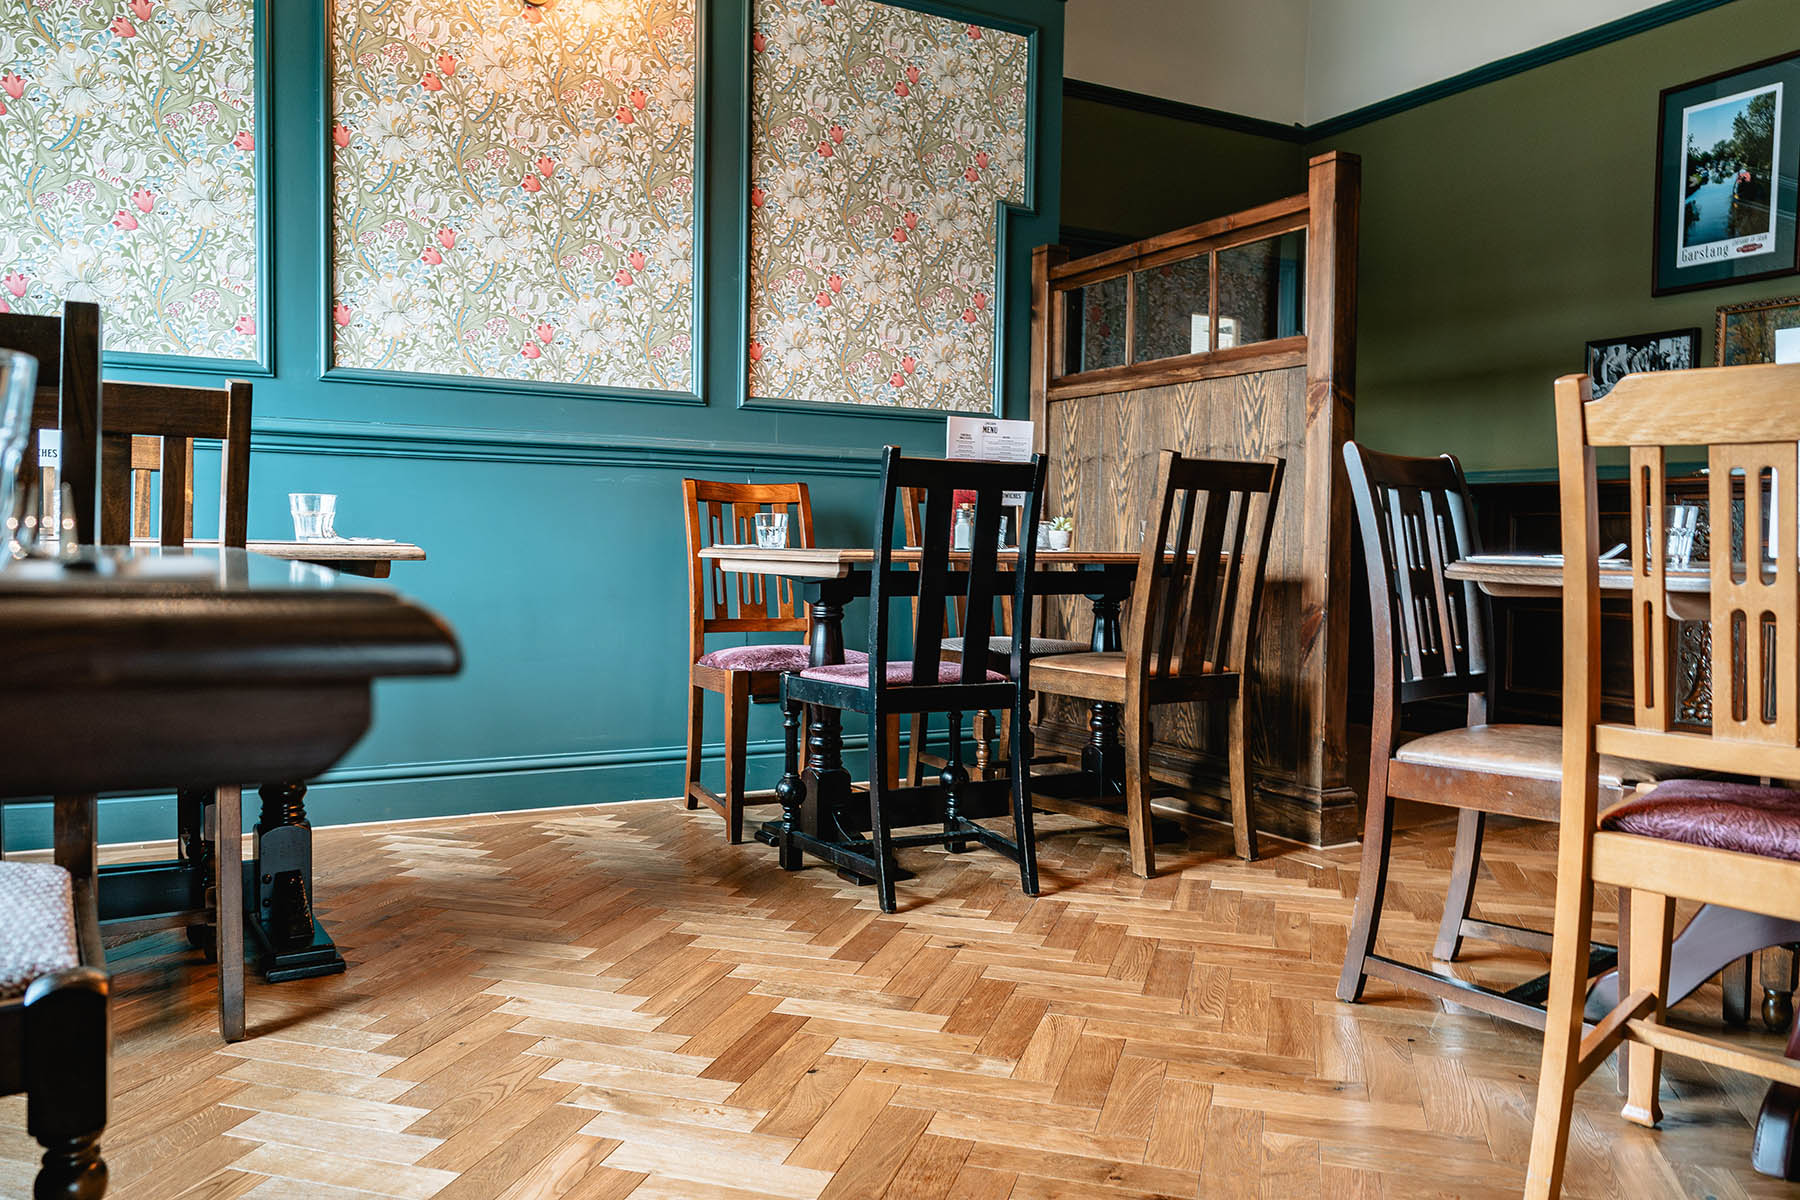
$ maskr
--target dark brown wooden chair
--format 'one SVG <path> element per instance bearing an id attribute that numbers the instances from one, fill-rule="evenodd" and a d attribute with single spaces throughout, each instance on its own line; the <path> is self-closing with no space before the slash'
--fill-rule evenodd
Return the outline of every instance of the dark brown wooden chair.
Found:
<path id="1" fill-rule="evenodd" d="M 1410 800 L 1460 809 L 1452 876 L 1433 954 L 1453 962 L 1465 937 L 1476 937 L 1548 952 L 1548 933 L 1469 917 L 1488 813 L 1554 822 L 1561 798 L 1561 731 L 1555 727 L 1488 723 L 1488 709 L 1494 685 L 1488 662 L 1489 613 L 1486 598 L 1475 584 L 1452 582 L 1444 573 L 1448 564 L 1479 551 L 1471 501 L 1455 457 L 1417 458 L 1380 454 L 1350 441 L 1344 451 L 1368 580 L 1375 664 L 1369 776 L 1361 871 L 1347 951 L 1337 991 L 1340 1000 L 1356 1002 L 1371 975 L 1508 1020 L 1542 1029 L 1541 982 L 1504 994 L 1384 956 L 1375 950 L 1392 844 L 1394 800 Z M 1406 707 L 1429 701 L 1464 703 L 1466 725 L 1409 739 L 1401 731 Z M 1609 755 L 1601 764 L 1602 787 L 1611 800 L 1661 772 L 1653 764 Z M 1595 969 L 1609 965 L 1611 947 L 1596 947 Z"/>
<path id="2" fill-rule="evenodd" d="M 792 834 L 795 794 L 800 786 L 799 734 L 801 705 L 824 706 L 866 714 L 870 721 L 868 844 L 808 845 L 841 866 L 874 878 L 882 912 L 897 911 L 895 848 L 938 844 L 956 851 L 975 841 L 1016 861 L 1026 895 L 1038 894 L 1029 770 L 1010 771 L 1008 780 L 971 781 L 960 763 L 961 713 L 1000 708 L 1011 709 L 1012 763 L 1030 763 L 1024 706 L 1029 690 L 1029 657 L 1016 642 L 1008 673 L 992 670 L 983 656 L 947 662 L 941 649 L 949 612 L 964 614 L 959 631 L 969 644 L 987 645 L 999 580 L 998 525 L 1006 492 L 1026 492 L 1028 521 L 1035 522 L 1045 472 L 1041 454 L 1025 464 L 903 458 L 895 445 L 885 449 L 871 571 L 867 660 L 789 671 L 780 680 L 786 735 L 786 771 L 782 784 L 788 833 L 778 846 L 783 867 L 798 867 L 799 858 Z M 899 788 L 892 782 L 890 749 L 899 718 L 932 713 L 950 714 L 949 755 L 942 783 Z M 894 564 L 894 539 L 905 488 L 922 493 L 921 559 L 916 571 Z M 1008 582 L 1014 628 L 1030 628 L 1032 547 L 1025 544 Z M 975 494 L 974 541 L 967 559 L 950 559 L 954 494 L 961 489 Z M 1010 795 L 1014 837 L 1009 839 L 970 818 L 982 811 L 976 804 L 1000 791 Z M 914 609 L 910 651 L 904 659 L 892 660 L 888 652 L 892 610 L 903 599 Z M 894 837 L 890 830 L 941 822 L 938 832 Z"/>
<path id="3" fill-rule="evenodd" d="M 40 1199 L 96 1200 L 105 1194 L 108 1178 L 99 1143 L 108 1115 L 110 1042 L 109 983 L 97 920 L 92 797 L 60 797 L 55 804 L 55 864 L 0 861 L 0 1094 L 25 1093 L 28 1132 L 45 1150 L 33 1193 Z"/>
<path id="4" fill-rule="evenodd" d="M 1226 704 L 1232 818 L 1236 853 L 1248 860 L 1258 856 L 1245 702 L 1264 584 L 1264 572 L 1285 463 L 1280 457 L 1257 463 L 1191 459 L 1165 449 L 1159 458 L 1155 517 L 1146 530 L 1126 624 L 1124 652 L 1061 654 L 1033 661 L 1032 686 L 1039 692 L 1124 706 L 1121 732 L 1125 753 L 1125 810 L 1070 798 L 1039 796 L 1039 807 L 1071 813 L 1129 830 L 1132 871 L 1146 878 L 1155 872 L 1149 751 L 1151 710 L 1156 705 L 1208 701 Z"/>
<path id="5" fill-rule="evenodd" d="M 127 544 L 133 537 L 150 535 L 148 473 L 160 472 L 160 501 L 156 535 L 161 545 L 177 548 L 193 535 L 193 444 L 196 437 L 221 440 L 220 494 L 218 540 L 222 546 L 244 548 L 247 538 L 252 387 L 247 381 L 231 381 L 221 387 L 193 387 L 108 381 L 103 385 L 104 405 L 101 422 L 100 544 Z"/>
<path id="6" fill-rule="evenodd" d="M 98 420 L 101 382 L 101 316 L 97 304 L 70 301 L 60 316 L 0 313 L 0 347 L 32 355 L 38 362 L 37 392 L 31 422 L 34 438 L 27 452 L 27 464 L 33 468 L 39 460 L 37 434 L 46 429 L 62 431 L 62 444 L 58 456 L 58 478 L 70 489 L 73 510 L 63 516 L 73 519 L 77 541 L 90 544 L 95 539 L 100 460 Z M 46 512 L 55 508 L 55 500 L 47 497 L 42 506 Z"/>
<path id="7" fill-rule="evenodd" d="M 809 493 L 806 484 L 741 484 L 684 479 L 683 490 L 689 561 L 689 671 L 685 803 L 690 810 L 704 804 L 724 817 L 729 842 L 742 842 L 744 805 L 776 803 L 774 792 L 745 793 L 749 704 L 776 701 L 782 672 L 806 668 L 811 653 L 804 641 L 731 645 L 710 652 L 705 648 L 708 634 L 807 634 L 811 623 L 790 582 L 740 574 L 733 578 L 699 556 L 702 549 L 715 544 L 754 544 L 754 514 L 771 511 L 788 512 L 790 546 L 812 547 L 814 535 Z M 724 794 L 715 793 L 701 783 L 704 693 L 711 690 L 724 699 L 725 749 Z M 861 654 L 848 652 L 853 661 L 863 661 Z"/>

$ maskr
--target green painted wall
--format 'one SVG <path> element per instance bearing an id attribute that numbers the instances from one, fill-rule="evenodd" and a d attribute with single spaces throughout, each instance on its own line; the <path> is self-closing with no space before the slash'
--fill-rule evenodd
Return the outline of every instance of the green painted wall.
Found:
<path id="1" fill-rule="evenodd" d="M 459 679 L 379 684 L 374 729 L 308 799 L 313 822 L 323 824 L 677 795 L 680 787 L 685 695 L 686 576 L 679 481 L 685 477 L 810 481 L 821 541 L 866 542 L 873 521 L 879 448 L 886 441 L 941 454 L 942 420 L 807 411 L 744 411 L 739 326 L 743 281 L 742 103 L 748 5 L 736 0 L 713 2 L 709 27 L 704 264 L 707 314 L 704 407 L 501 392 L 475 384 L 451 388 L 374 385 L 321 379 L 323 102 L 324 0 L 264 0 L 272 60 L 271 103 L 258 139 L 273 155 L 275 377 L 256 380 L 250 537 L 289 536 L 288 491 L 337 491 L 339 531 L 413 540 L 428 548 L 429 562 L 397 565 L 390 583 L 445 615 L 461 636 L 467 665 Z M 1006 222 L 1005 413 L 1026 415 L 1031 247 L 1056 240 L 1061 137 L 1062 0 L 968 0 L 959 7 L 918 2 L 933 11 L 1036 28 L 1033 210 Z M 104 799 L 101 836 L 110 842 L 172 836 L 173 808 L 158 798 Z M 779 724 L 771 708 L 752 714 L 753 767 L 771 783 L 778 768 Z M 44 845 L 49 821 L 41 808 L 9 812 L 8 845 Z M 709 742 L 720 739 L 717 702 L 709 712 Z M 165 373 L 155 378 L 213 382 L 217 377 Z M 200 504 L 196 524 L 217 520 Z"/>
<path id="2" fill-rule="evenodd" d="M 1305 149 L 1296 142 L 1206 125 L 1172 116 L 1136 111 L 1093 100 L 1070 97 L 1065 101 L 1061 215 L 1070 228 L 1107 232 L 1134 240 L 1239 210 L 1270 199 L 1303 191 L 1306 186 Z"/>
<path id="3" fill-rule="evenodd" d="M 1357 437 L 1379 448 L 1421 454 L 1455 451 L 1473 472 L 1553 468 L 1552 381 L 1582 368 L 1588 339 L 1691 326 L 1702 328 L 1702 363 L 1711 364 L 1713 312 L 1720 305 L 1800 291 L 1800 277 L 1651 298 L 1650 269 L 1658 94 L 1662 89 L 1800 47 L 1800 7 L 1791 0 L 1739 1 L 1375 122 L 1307 147 L 1355 151 L 1363 158 Z"/>

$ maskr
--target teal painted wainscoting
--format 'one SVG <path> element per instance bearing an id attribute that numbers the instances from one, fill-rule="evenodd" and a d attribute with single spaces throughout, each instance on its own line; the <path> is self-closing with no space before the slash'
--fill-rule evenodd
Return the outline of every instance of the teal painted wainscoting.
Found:
<path id="1" fill-rule="evenodd" d="M 701 407 L 485 386 L 476 380 L 423 387 L 322 377 L 323 254 L 319 148 L 329 136 L 321 90 L 325 0 L 265 0 L 272 75 L 261 144 L 269 150 L 273 377 L 256 379 L 250 537 L 289 537 L 288 491 L 336 491 L 340 532 L 413 540 L 428 549 L 428 562 L 396 564 L 390 584 L 441 612 L 462 638 L 466 667 L 457 679 L 378 684 L 372 732 L 309 796 L 309 813 L 317 825 L 677 795 L 681 784 L 685 694 L 686 553 L 679 498 L 681 477 L 809 481 L 822 542 L 866 543 L 873 523 L 879 446 L 891 441 L 919 453 L 942 453 L 938 424 L 877 413 L 742 409 L 744 349 L 737 342 L 743 296 L 741 104 L 747 4 L 721 0 L 710 7 L 706 129 L 704 133 L 707 331 Z M 1037 29 L 1034 210 L 1008 214 L 1003 404 L 1006 416 L 1026 416 L 1031 247 L 1057 240 L 1063 0 L 970 0 L 955 11 Z M 163 797 L 119 797 L 102 801 L 102 838 L 128 842 L 172 835 L 173 808 Z M 753 787 L 773 781 L 779 765 L 779 722 L 771 705 L 752 713 Z M 45 844 L 48 820 L 41 807 L 10 810 L 5 842 L 14 849 Z M 216 462 L 200 455 L 195 525 L 213 528 Z M 715 697 L 708 722 L 716 778 L 720 716 Z M 859 645 L 863 615 L 851 611 L 847 636 Z M 197 370 L 177 377 L 207 384 L 221 375 Z"/>

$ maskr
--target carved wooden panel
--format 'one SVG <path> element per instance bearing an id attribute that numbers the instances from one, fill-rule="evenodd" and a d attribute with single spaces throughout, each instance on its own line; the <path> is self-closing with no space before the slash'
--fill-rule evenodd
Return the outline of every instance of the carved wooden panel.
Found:
<path id="1" fill-rule="evenodd" d="M 1302 366 L 1058 401 L 1048 404 L 1046 511 L 1073 516 L 1076 549 L 1135 549 L 1141 544 L 1143 522 L 1153 510 L 1157 453 L 1166 447 L 1190 456 L 1247 459 L 1278 455 L 1290 460 L 1288 483 L 1276 509 L 1252 693 L 1252 753 L 1260 783 L 1272 777 L 1293 781 L 1310 730 L 1301 717 L 1301 591 L 1304 491 L 1295 467 L 1303 455 L 1306 371 Z M 1158 774 L 1209 792 L 1223 788 L 1223 706 L 1179 705 L 1157 707 L 1152 761 Z M 1083 597 L 1044 602 L 1046 636 L 1088 638 L 1093 610 Z M 1045 734 L 1060 741 L 1083 739 L 1089 710 L 1077 702 L 1051 697 L 1045 711 Z"/>

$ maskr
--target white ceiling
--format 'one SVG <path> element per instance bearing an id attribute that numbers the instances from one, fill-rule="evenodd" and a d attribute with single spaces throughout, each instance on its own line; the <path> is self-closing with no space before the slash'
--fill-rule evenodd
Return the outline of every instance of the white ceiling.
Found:
<path id="1" fill-rule="evenodd" d="M 1072 78 L 1288 124 L 1313 124 L 1655 6 L 1636 0 L 1281 0 L 1068 0 L 1066 20 L 1065 74 Z"/>

